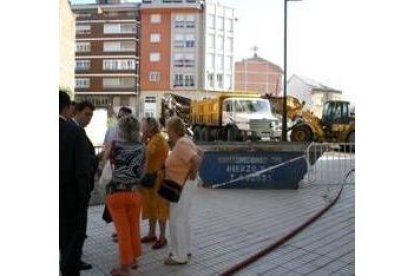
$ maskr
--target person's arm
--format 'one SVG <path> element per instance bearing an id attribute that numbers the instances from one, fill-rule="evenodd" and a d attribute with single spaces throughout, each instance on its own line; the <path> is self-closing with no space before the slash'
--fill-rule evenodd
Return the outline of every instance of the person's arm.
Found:
<path id="1" fill-rule="evenodd" d="M 111 152 L 113 143 L 109 143 L 105 146 L 105 150 L 103 156 L 103 161 L 106 162 L 110 157 Z"/>
<path id="2" fill-rule="evenodd" d="M 91 164 L 90 161 L 89 148 L 87 140 L 85 135 L 79 130 L 74 137 L 74 153 L 75 175 L 76 183 L 78 191 L 79 197 L 79 207 L 84 207 L 84 205 L 88 203 L 89 193 L 89 181 Z"/>
<path id="3" fill-rule="evenodd" d="M 191 165 L 189 178 L 192 180 L 195 180 L 197 176 L 199 168 L 201 164 L 204 153 L 201 149 L 197 148 L 197 154 L 192 157 L 190 161 L 191 161 Z"/>

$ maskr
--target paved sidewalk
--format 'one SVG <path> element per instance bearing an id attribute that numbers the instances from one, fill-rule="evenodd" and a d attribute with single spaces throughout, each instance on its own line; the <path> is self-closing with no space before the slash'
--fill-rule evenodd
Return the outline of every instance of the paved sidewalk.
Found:
<path id="1" fill-rule="evenodd" d="M 164 266 L 162 262 L 169 252 L 167 248 L 159 250 L 152 250 L 149 245 L 143 244 L 143 254 L 139 261 L 140 268 L 132 275 L 216 275 L 226 270 L 276 241 L 304 222 L 327 204 L 326 198 L 333 198 L 340 189 L 337 185 L 328 188 L 324 185 L 308 185 L 297 190 L 214 190 L 195 187 L 191 220 L 192 230 L 192 257 L 187 265 L 176 267 Z M 117 244 L 112 242 L 110 236 L 113 230 L 113 224 L 106 225 L 101 216 L 103 209 L 102 205 L 89 207 L 88 228 L 88 238 L 85 243 L 83 259 L 93 264 L 95 269 L 81 273 L 84 275 L 109 275 L 110 269 L 118 264 Z M 319 251 L 305 253 L 306 249 L 299 247 L 308 239 L 300 239 L 295 243 L 289 243 L 275 252 L 286 252 L 269 258 L 279 261 L 280 265 L 271 266 L 263 259 L 241 273 L 245 275 L 255 275 L 263 271 L 268 275 L 285 275 L 282 271 L 289 271 L 295 275 L 301 275 L 301 270 L 290 263 L 299 258 L 314 258 L 314 262 L 321 262 L 323 267 L 310 267 L 319 275 L 329 274 L 332 270 L 327 260 L 325 266 L 321 257 L 327 257 L 329 252 Z M 337 239 L 328 235 L 322 240 L 318 241 L 318 237 L 324 236 L 324 225 L 314 231 L 310 227 L 300 234 L 319 232 L 317 236 L 310 234 L 309 242 L 314 239 L 313 247 L 326 245 L 326 249 L 331 248 L 330 243 Z M 353 233 L 354 227 L 352 219 L 347 223 L 336 220 L 328 223 L 338 229 L 344 227 L 342 234 Z M 343 262 L 344 266 L 337 269 L 353 270 L 351 266 L 345 267 L 353 263 L 353 255 L 348 255 Z M 147 222 L 141 222 L 141 235 L 145 235 L 148 229 Z M 349 243 L 354 238 L 350 234 L 348 238 Z M 347 196 L 352 201 L 354 196 Z"/>
<path id="2" fill-rule="evenodd" d="M 336 275 L 355 275 L 355 231 L 354 227 L 355 221 L 355 189 L 354 185 L 346 185 L 337 203 L 319 219 L 280 248 L 265 256 L 242 271 L 239 275 Z"/>

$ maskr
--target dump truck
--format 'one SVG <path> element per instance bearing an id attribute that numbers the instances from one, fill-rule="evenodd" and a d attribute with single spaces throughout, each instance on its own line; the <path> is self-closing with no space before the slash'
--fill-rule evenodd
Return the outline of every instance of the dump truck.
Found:
<path id="1" fill-rule="evenodd" d="M 350 102 L 338 100 L 329 100 L 325 102 L 323 107 L 322 118 L 317 117 L 313 112 L 305 108 L 305 102 L 301 102 L 295 97 L 287 96 L 287 117 L 293 122 L 291 127 L 287 130 L 290 131 L 290 140 L 293 142 L 310 142 L 314 141 L 319 142 L 330 142 L 355 143 L 355 115 L 350 112 Z M 275 104 L 277 112 L 283 113 L 283 97 L 268 99 Z"/>
<path id="2" fill-rule="evenodd" d="M 244 93 L 222 93 L 213 99 L 193 100 L 191 103 L 190 117 L 194 141 L 210 141 L 215 140 L 234 141 L 257 140 L 265 138 L 276 140 L 281 136 L 281 121 L 271 113 L 271 109 L 269 100 L 261 98 L 260 94 Z"/>
<path id="3" fill-rule="evenodd" d="M 207 98 L 200 100 L 193 100 L 174 94 L 165 94 L 162 103 L 162 108 L 161 117 L 165 120 L 173 116 L 178 116 L 182 118 L 187 127 L 187 133 L 192 134 L 194 141 L 211 141 L 216 140 L 233 141 L 258 140 L 265 138 L 276 140 L 281 136 L 281 120 L 272 114 L 269 100 L 261 98 L 260 94 L 252 93 L 233 93 L 219 93 L 215 98 Z"/>

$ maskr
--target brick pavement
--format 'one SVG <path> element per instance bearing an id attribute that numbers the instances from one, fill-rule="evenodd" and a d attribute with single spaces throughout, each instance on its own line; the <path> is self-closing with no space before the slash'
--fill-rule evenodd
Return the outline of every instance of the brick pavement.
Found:
<path id="1" fill-rule="evenodd" d="M 193 209 L 191 214 L 192 236 L 192 257 L 187 265 L 176 267 L 165 266 L 161 263 L 168 253 L 168 248 L 153 251 L 148 244 L 143 244 L 143 254 L 139 260 L 140 268 L 132 275 L 217 275 L 279 239 L 304 222 L 327 204 L 325 200 L 326 196 L 333 198 L 339 189 L 339 185 L 328 188 L 323 185 L 307 185 L 297 190 L 214 190 L 195 187 Z M 268 275 L 304 275 L 310 273 L 317 275 L 336 273 L 347 275 L 354 274 L 354 245 L 353 192 L 349 186 L 341 199 L 333 208 L 337 209 L 335 213 L 328 211 L 317 223 L 323 221 L 321 225 L 315 223 L 306 229 L 290 242 L 242 271 L 241 275 L 254 275 L 262 273 Z M 81 273 L 84 275 L 108 275 L 111 268 L 117 265 L 117 245 L 111 241 L 112 224 L 107 225 L 101 219 L 103 205 L 89 207 L 88 230 L 88 238 L 85 243 L 83 259 L 93 264 L 95 269 Z M 142 236 L 147 232 L 147 222 L 141 222 Z M 338 207 L 340 202 L 346 202 L 346 207 Z"/>

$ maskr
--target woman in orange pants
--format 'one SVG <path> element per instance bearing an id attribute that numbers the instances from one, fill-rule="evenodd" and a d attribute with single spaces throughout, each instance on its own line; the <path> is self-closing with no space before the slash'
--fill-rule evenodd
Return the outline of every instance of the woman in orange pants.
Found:
<path id="1" fill-rule="evenodd" d="M 107 185 L 106 189 L 107 193 L 106 202 L 114 223 L 118 235 L 119 255 L 120 267 L 112 269 L 111 274 L 119 276 L 129 275 L 129 270 L 138 268 L 137 259 L 141 254 L 139 219 L 142 198 L 139 192 L 140 181 L 145 173 L 146 162 L 145 147 L 142 143 L 138 141 L 139 133 L 139 121 L 131 116 L 123 117 L 119 122 L 119 133 L 120 139 L 113 143 L 104 158 L 110 158 L 113 165 L 112 181 Z"/>

